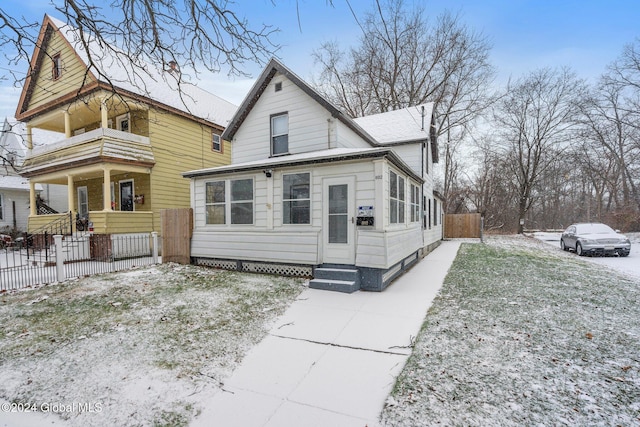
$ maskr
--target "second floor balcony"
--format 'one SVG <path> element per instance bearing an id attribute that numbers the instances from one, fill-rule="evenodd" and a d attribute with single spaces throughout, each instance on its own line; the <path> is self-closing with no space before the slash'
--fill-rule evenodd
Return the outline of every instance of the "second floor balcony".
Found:
<path id="1" fill-rule="evenodd" d="M 61 170 L 100 163 L 125 163 L 152 166 L 155 162 L 149 138 L 131 133 L 109 128 L 98 128 L 57 142 L 34 148 L 28 151 L 21 170 L 22 176 L 31 177 Z"/>

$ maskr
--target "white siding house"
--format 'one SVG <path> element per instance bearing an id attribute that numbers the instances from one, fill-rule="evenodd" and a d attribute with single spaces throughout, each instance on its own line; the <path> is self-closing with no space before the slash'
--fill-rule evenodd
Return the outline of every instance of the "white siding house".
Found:
<path id="1" fill-rule="evenodd" d="M 437 142 L 433 131 L 432 104 L 356 119 L 347 117 L 277 60 L 272 60 L 259 78 L 222 136 L 232 147 L 231 165 L 185 172 L 183 176 L 191 179 L 191 196 L 194 220 L 191 254 L 196 263 L 226 268 L 314 276 L 309 286 L 348 292 L 359 290 L 382 290 L 396 277 L 440 243 L 442 232 L 438 196 L 433 192 L 432 163 L 437 160 Z"/>

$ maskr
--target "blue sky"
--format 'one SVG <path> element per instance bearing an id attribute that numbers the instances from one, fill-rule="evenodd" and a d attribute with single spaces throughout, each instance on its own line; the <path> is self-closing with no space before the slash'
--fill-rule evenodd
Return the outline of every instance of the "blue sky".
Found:
<path id="1" fill-rule="evenodd" d="M 620 54 L 624 45 L 633 42 L 640 34 L 640 1 L 632 0 L 423 0 L 428 16 L 435 18 L 445 10 L 460 14 L 463 23 L 487 36 L 492 45 L 491 60 L 498 72 L 497 84 L 504 83 L 510 76 L 515 78 L 540 67 L 569 66 L 581 77 L 593 80 Z M 314 66 L 311 54 L 322 42 L 337 40 L 344 49 L 357 42 L 360 32 L 345 0 L 333 0 L 333 7 L 324 0 L 286 0 L 258 0 L 237 0 L 237 4 L 232 6 L 252 23 L 273 25 L 281 30 L 273 40 L 283 46 L 277 54 L 284 63 L 301 77 L 309 81 L 318 70 Z M 254 79 L 229 78 L 225 75 L 203 76 L 201 84 L 207 89 L 239 105 Z M 9 14 L 39 21 L 45 13 L 55 14 L 48 0 L 2 0 L 2 8 Z M 20 89 L 13 88 L 13 81 L 1 80 L 0 85 L 0 117 L 14 115 Z M 349 0 L 353 9 L 359 16 L 373 7 L 373 0 Z M 262 69 L 256 65 L 247 69 L 255 78 Z M 7 74 L 4 66 L 0 65 L 0 75 Z M 405 0 L 411 6 L 412 0 Z"/>

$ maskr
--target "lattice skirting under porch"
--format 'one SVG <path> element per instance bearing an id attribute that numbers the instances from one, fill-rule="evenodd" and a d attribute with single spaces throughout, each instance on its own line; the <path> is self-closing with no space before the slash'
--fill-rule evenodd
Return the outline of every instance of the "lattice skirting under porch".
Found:
<path id="1" fill-rule="evenodd" d="M 311 277 L 313 273 L 313 266 L 260 262 L 234 260 L 230 260 L 207 258 L 195 258 L 193 262 L 197 265 L 235 271 L 242 271 L 256 273 L 272 274 L 285 276 L 302 277 Z"/>

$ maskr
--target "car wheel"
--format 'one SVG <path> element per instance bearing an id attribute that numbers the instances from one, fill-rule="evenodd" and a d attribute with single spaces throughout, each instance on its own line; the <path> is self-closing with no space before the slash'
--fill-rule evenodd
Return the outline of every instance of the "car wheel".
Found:
<path id="1" fill-rule="evenodd" d="M 621 257 L 625 257 L 629 256 L 629 253 L 631 252 L 619 252 L 619 256 Z"/>
<path id="2" fill-rule="evenodd" d="M 576 251 L 577 255 L 582 256 L 586 255 L 585 254 L 583 250 L 582 246 L 580 242 L 577 242 L 576 245 Z"/>
<path id="3" fill-rule="evenodd" d="M 565 244 L 564 240 L 562 239 L 561 238 L 560 244 L 561 250 L 565 251 L 569 251 L 569 249 Z"/>

